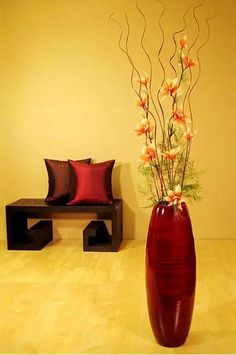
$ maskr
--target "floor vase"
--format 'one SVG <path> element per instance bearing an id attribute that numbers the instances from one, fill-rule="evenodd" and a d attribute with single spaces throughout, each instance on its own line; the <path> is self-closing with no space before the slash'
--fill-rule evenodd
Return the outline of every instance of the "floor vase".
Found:
<path id="1" fill-rule="evenodd" d="M 172 206 L 157 204 L 153 209 L 149 226 L 146 248 L 146 285 L 148 309 L 150 321 L 155 338 L 160 345 L 168 347 L 177 347 L 183 344 L 188 336 L 193 312 L 196 280 L 196 263 L 194 243 L 191 222 L 186 204 L 182 202 L 182 210 L 177 213 Z"/>

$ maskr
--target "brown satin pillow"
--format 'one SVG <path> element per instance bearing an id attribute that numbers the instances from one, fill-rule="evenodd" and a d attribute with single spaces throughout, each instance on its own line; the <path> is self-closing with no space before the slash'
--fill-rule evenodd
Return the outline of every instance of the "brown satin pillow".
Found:
<path id="1" fill-rule="evenodd" d="M 68 161 L 64 161 L 49 159 L 44 159 L 46 165 L 48 176 L 48 193 L 46 199 L 45 197 L 45 202 L 50 203 L 56 203 L 65 204 L 69 201 L 71 193 L 71 188 L 74 186 L 73 177 L 70 172 L 70 167 Z M 86 159 L 78 160 L 76 161 L 89 164 L 91 162 L 91 158 Z"/>

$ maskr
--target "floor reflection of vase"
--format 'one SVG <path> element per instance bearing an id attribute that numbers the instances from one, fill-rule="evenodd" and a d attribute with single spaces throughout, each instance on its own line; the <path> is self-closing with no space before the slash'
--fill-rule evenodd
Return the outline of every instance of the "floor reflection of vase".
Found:
<path id="1" fill-rule="evenodd" d="M 146 285 L 149 316 L 154 335 L 158 343 L 163 346 L 170 347 L 176 347 L 182 345 L 185 341 L 188 335 L 190 327 L 194 303 L 196 276 L 196 264 L 195 251 L 191 223 L 186 204 L 182 203 L 182 212 L 176 215 L 172 206 L 158 204 L 153 209 L 150 221 L 146 249 Z"/>

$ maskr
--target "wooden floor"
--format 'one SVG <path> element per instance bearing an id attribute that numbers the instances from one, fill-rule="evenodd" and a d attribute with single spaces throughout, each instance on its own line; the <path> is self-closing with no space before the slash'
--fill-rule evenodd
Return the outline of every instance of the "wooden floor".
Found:
<path id="1" fill-rule="evenodd" d="M 101 354 L 133 353 L 138 354 L 165 354 L 236 353 L 236 240 L 214 240 L 196 241 L 198 268 L 197 292 L 194 313 L 190 335 L 185 345 L 175 349 L 162 348 L 156 343 L 151 331 L 147 313 L 144 283 L 144 259 L 145 247 L 144 242 L 125 241 L 119 253 L 82 253 L 81 241 L 73 240 L 62 240 L 51 244 L 41 251 L 7 251 L 5 241 L 0 243 L 0 353 L 28 353 Z"/>

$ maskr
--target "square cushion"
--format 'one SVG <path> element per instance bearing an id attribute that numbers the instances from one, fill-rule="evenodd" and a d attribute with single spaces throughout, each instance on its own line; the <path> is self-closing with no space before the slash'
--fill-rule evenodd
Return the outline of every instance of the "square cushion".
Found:
<path id="1" fill-rule="evenodd" d="M 48 193 L 46 199 L 45 197 L 45 202 L 50 203 L 58 203 L 65 204 L 69 201 L 71 192 L 71 188 L 73 188 L 74 183 L 73 178 L 70 174 L 70 167 L 68 161 L 64 161 L 49 159 L 44 159 L 46 165 L 48 176 Z M 77 161 L 89 164 L 92 158 L 79 160 Z"/>
<path id="2" fill-rule="evenodd" d="M 113 167 L 115 162 L 115 160 L 106 161 L 101 163 L 91 164 L 90 165 L 79 162 L 68 160 L 74 175 L 76 183 L 76 187 L 70 200 L 68 205 L 85 204 L 113 204 L 112 185 L 111 179 Z"/>

